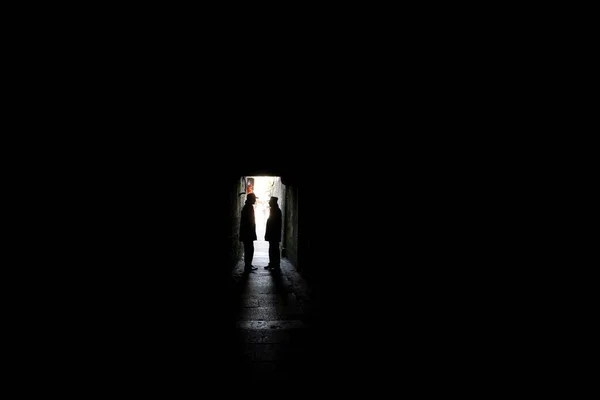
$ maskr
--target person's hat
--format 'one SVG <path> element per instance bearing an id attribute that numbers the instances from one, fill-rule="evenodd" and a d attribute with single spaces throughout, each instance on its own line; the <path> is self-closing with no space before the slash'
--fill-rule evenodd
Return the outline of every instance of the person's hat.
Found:
<path id="1" fill-rule="evenodd" d="M 278 201 L 278 197 L 273 196 L 271 197 L 269 202 L 273 203 L 277 203 Z"/>

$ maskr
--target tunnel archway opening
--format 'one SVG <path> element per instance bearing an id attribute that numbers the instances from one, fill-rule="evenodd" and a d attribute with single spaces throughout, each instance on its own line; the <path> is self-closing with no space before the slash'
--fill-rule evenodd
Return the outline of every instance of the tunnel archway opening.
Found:
<path id="1" fill-rule="evenodd" d="M 286 229 L 290 227 L 286 212 L 286 187 L 283 183 L 281 177 L 269 175 L 253 175 L 242 178 L 245 194 L 252 193 L 256 194 L 256 202 L 254 205 L 256 224 L 257 239 L 254 246 L 255 248 L 254 256 L 259 267 L 268 260 L 268 249 L 269 245 L 265 238 L 267 220 L 270 212 L 269 200 L 273 197 L 277 197 L 279 206 L 282 211 L 284 223 L 282 225 L 282 240 L 280 246 L 280 250 L 282 257 L 286 257 L 286 239 L 290 240 L 290 235 L 286 235 Z"/>
<path id="2" fill-rule="evenodd" d="M 297 173 L 292 173 L 275 169 L 262 169 L 240 168 L 237 173 L 231 174 L 225 183 L 229 198 L 228 202 L 220 203 L 227 209 L 224 215 L 228 222 L 223 225 L 224 233 L 228 238 L 224 239 L 228 271 L 234 271 L 244 260 L 244 244 L 240 239 L 239 233 L 242 210 L 249 192 L 255 192 L 258 198 L 256 205 L 257 240 L 253 242 L 256 248 L 260 253 L 266 242 L 264 236 L 266 224 L 270 209 L 268 202 L 271 196 L 277 197 L 279 206 L 282 212 L 282 228 L 280 257 L 287 260 L 297 272 L 308 278 L 312 272 L 305 268 L 310 265 L 309 237 L 310 227 L 307 218 L 311 214 L 309 210 L 310 204 L 308 200 L 310 196 L 302 195 L 304 200 L 300 201 L 300 193 L 310 193 L 300 188 L 302 185 Z M 304 237 L 299 236 L 300 231 L 304 232 Z M 305 204 L 300 212 L 300 203 Z"/>

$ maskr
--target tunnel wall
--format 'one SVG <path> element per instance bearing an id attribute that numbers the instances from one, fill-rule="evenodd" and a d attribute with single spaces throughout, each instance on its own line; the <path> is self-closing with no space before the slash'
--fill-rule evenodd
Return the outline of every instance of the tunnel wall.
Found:
<path id="1" fill-rule="evenodd" d="M 242 249 L 243 247 L 239 239 L 239 227 L 241 211 L 245 200 L 245 196 L 240 194 L 245 192 L 245 188 L 243 178 L 239 178 L 232 182 L 229 191 L 229 227 L 228 242 L 230 250 L 227 262 L 230 269 L 234 267 L 238 260 L 241 259 L 243 253 Z"/>
<path id="2" fill-rule="evenodd" d="M 286 196 L 285 207 L 286 211 L 284 215 L 284 236 L 283 251 L 282 255 L 290 261 L 297 269 L 299 268 L 298 257 L 298 232 L 299 228 L 298 223 L 298 217 L 299 213 L 298 206 L 298 187 L 289 184 L 286 191 Z"/>

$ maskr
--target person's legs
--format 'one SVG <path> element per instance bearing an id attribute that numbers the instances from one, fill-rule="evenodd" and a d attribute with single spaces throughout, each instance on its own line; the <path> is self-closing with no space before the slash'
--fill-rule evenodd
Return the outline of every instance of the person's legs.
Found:
<path id="1" fill-rule="evenodd" d="M 269 267 L 274 268 L 280 268 L 280 255 L 279 242 L 270 241 L 269 244 Z"/>
<path id="2" fill-rule="evenodd" d="M 269 241 L 269 246 L 268 251 L 269 261 L 268 265 L 263 268 L 267 269 L 271 269 L 273 265 L 273 250 L 272 243 L 273 242 Z"/>
<path id="3" fill-rule="evenodd" d="M 252 267 L 252 263 L 254 251 L 254 248 L 253 241 L 244 241 L 244 263 L 246 268 L 250 268 Z"/>

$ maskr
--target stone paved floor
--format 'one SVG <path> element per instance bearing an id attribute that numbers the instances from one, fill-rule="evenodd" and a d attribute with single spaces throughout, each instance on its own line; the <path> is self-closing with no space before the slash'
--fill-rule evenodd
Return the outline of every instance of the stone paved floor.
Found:
<path id="1" fill-rule="evenodd" d="M 307 305 L 310 299 L 310 290 L 306 283 L 287 259 L 283 258 L 281 271 L 271 271 L 263 268 L 268 264 L 268 242 L 256 241 L 253 263 L 259 269 L 245 274 L 243 259 L 239 262 L 232 273 L 237 286 L 238 302 L 236 317 L 236 336 L 240 369 L 236 371 L 250 381 L 288 381 L 298 377 L 307 370 L 302 368 L 311 362 L 311 345 L 314 333 L 311 327 Z"/>

